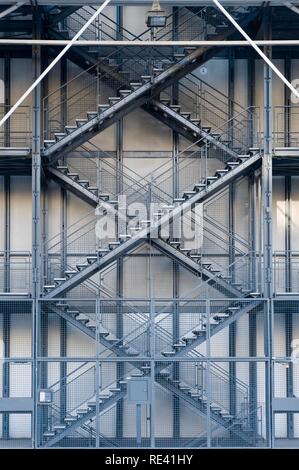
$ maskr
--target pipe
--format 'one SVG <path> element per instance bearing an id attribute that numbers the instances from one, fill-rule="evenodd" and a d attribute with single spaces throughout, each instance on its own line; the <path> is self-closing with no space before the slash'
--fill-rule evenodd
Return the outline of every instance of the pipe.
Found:
<path id="1" fill-rule="evenodd" d="M 285 84 L 292 92 L 299 99 L 299 93 L 296 89 L 284 76 L 266 55 L 262 51 L 234 19 L 220 3 L 218 0 L 213 0 L 214 3 L 218 8 L 235 27 L 242 35 L 255 50 L 262 58 L 266 63 L 274 72 Z"/>
<path id="2" fill-rule="evenodd" d="M 51 63 L 37 79 L 26 91 L 19 99 L 15 104 L 1 120 L 0 123 L 0 129 L 4 124 L 14 112 L 24 101 L 36 87 L 50 71 L 54 67 L 70 48 L 77 40 L 81 35 L 89 26 L 99 15 L 103 10 L 110 2 L 112 0 L 105 0 L 105 1 L 90 18 L 80 30 L 65 47 Z"/>

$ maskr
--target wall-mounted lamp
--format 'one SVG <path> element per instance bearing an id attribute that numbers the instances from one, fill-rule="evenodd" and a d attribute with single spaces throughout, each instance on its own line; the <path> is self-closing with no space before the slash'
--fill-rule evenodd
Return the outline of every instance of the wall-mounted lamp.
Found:
<path id="1" fill-rule="evenodd" d="M 153 0 L 153 3 L 150 11 L 147 12 L 147 18 L 146 23 L 147 27 L 152 28 L 164 27 L 166 26 L 167 18 L 165 11 L 162 10 L 159 0 Z"/>

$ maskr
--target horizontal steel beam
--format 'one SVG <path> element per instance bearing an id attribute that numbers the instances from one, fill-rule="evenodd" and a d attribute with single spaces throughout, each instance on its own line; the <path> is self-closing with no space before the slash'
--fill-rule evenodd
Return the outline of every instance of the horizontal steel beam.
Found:
<path id="1" fill-rule="evenodd" d="M 188 2 L 185 0 L 160 0 L 161 6 L 185 6 L 187 2 L 188 6 L 213 6 L 213 0 L 188 0 Z M 82 6 L 82 0 L 38 0 L 38 4 L 41 6 L 47 5 L 68 6 L 77 5 Z M 227 6 L 236 6 L 234 7 L 243 6 L 261 6 L 264 2 L 260 0 L 222 0 L 222 3 Z M 111 0 L 111 5 L 128 6 L 151 6 L 152 0 Z M 287 3 L 286 0 L 271 0 L 271 6 L 283 6 Z M 100 5 L 104 0 L 88 0 L 84 5 Z M 7 5 L 16 4 L 15 0 L 0 0 L 0 5 Z M 31 5 L 33 1 L 27 0 L 23 3 L 26 5 Z"/>
<path id="2" fill-rule="evenodd" d="M 125 40 L 121 41 L 117 40 L 77 40 L 71 47 L 101 47 L 108 46 L 121 47 L 125 46 L 140 47 L 163 47 L 167 46 L 176 47 L 192 46 L 201 47 L 207 46 L 220 47 L 232 46 L 233 47 L 250 47 L 251 45 L 247 41 L 241 40 L 212 40 L 190 41 L 175 41 L 171 40 L 167 41 L 131 40 Z M 67 40 L 48 40 L 36 39 L 38 40 L 30 39 L 0 39 L 0 46 L 4 45 L 29 46 L 37 45 L 44 46 L 55 46 L 60 47 L 68 45 L 71 41 Z M 299 46 L 299 39 L 295 40 L 258 40 L 253 42 L 258 46 Z"/>

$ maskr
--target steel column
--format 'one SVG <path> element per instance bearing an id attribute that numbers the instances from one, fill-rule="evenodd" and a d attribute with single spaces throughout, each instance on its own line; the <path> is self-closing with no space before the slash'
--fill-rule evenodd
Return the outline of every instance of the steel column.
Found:
<path id="1" fill-rule="evenodd" d="M 286 176 L 285 179 L 285 245 L 286 255 L 285 259 L 286 263 L 285 269 L 286 277 L 285 281 L 286 283 L 286 292 L 292 292 L 292 219 L 291 206 L 292 180 L 291 176 Z M 293 338 L 293 314 L 286 310 L 285 313 L 285 351 L 286 357 L 291 357 L 292 353 L 291 345 Z M 286 369 L 286 389 L 287 397 L 293 397 L 293 364 L 291 361 Z M 287 437 L 291 439 L 294 437 L 294 413 L 287 413 Z"/>
<path id="2" fill-rule="evenodd" d="M 265 349 L 265 355 L 268 360 L 265 365 L 266 401 L 266 429 L 268 445 L 273 445 L 273 415 L 272 411 L 273 381 L 272 347 L 273 289 L 273 279 L 272 260 L 273 256 L 272 247 L 272 165 L 273 143 L 273 113 L 272 90 L 272 71 L 269 65 L 265 63 L 264 68 L 264 147 L 262 167 L 262 211 L 263 235 L 263 285 L 264 296 L 267 300 L 265 307 L 264 327 Z M 264 14 L 264 33 L 267 39 L 271 36 L 271 10 L 265 7 Z M 270 59 L 272 55 L 271 46 L 264 51 Z"/>
<path id="3" fill-rule="evenodd" d="M 32 136 L 32 296 L 33 300 L 32 307 L 32 350 L 33 362 L 32 384 L 33 396 L 35 404 L 35 414 L 32 427 L 33 432 L 32 439 L 33 447 L 38 443 L 37 400 L 38 369 L 36 359 L 38 353 L 37 348 L 38 342 L 39 320 L 39 303 L 41 279 L 41 223 L 40 219 L 41 197 L 41 96 L 41 86 L 39 83 L 33 92 Z M 35 81 L 41 75 L 41 50 L 40 46 L 34 46 L 32 50 L 32 59 L 33 77 Z M 41 31 L 41 21 L 39 7 L 33 7 L 34 23 L 34 37 L 40 37 Z"/>
<path id="4" fill-rule="evenodd" d="M 250 285 L 252 290 L 256 292 L 256 253 L 257 249 L 256 242 L 256 224 L 257 220 L 256 201 L 256 181 L 254 172 L 252 172 L 249 177 L 248 181 L 249 199 L 249 212 L 250 216 L 249 225 L 250 249 L 253 254 L 251 262 Z M 249 402 L 250 424 L 253 430 L 257 432 L 257 417 L 256 413 L 257 407 L 257 368 L 256 363 L 250 361 L 249 368 Z M 256 312 L 250 312 L 248 316 L 249 354 L 252 357 L 256 357 L 257 353 L 257 329 Z"/>
<path id="5" fill-rule="evenodd" d="M 123 129 L 124 123 L 122 117 L 116 124 L 116 172 L 116 192 L 118 195 L 122 195 L 123 189 Z M 116 403 L 116 439 L 122 439 L 124 435 L 124 425 L 123 421 L 124 407 L 124 400 L 122 399 Z M 123 258 L 121 257 L 117 260 L 116 271 L 117 280 L 116 281 L 117 296 L 123 298 L 124 293 L 123 291 L 124 287 L 123 278 L 124 274 L 123 263 Z M 116 336 L 121 339 L 123 336 L 123 305 L 121 301 L 118 304 L 116 324 Z M 117 5 L 116 10 L 117 36 L 117 40 L 122 40 L 123 14 L 123 7 Z M 124 363 L 117 363 L 117 380 L 121 380 L 124 374 Z M 124 224 L 117 216 L 117 232 L 120 228 L 121 223 L 121 231 Z"/>
<path id="6" fill-rule="evenodd" d="M 179 178 L 179 134 L 173 130 L 172 135 L 173 182 L 173 198 L 179 197 L 179 189 L 180 185 Z M 173 439 L 178 442 L 180 438 L 180 401 L 178 397 L 174 395 L 173 398 Z M 180 320 L 179 315 L 178 302 L 175 300 L 173 308 L 173 345 L 179 339 L 180 331 Z M 179 298 L 179 284 L 180 270 L 178 262 L 173 261 L 172 269 L 173 283 L 173 298 Z M 172 40 L 177 40 L 179 32 L 179 9 L 174 6 L 173 11 Z M 172 87 L 172 92 L 173 104 L 179 104 L 179 82 L 175 82 Z M 180 376 L 180 368 L 179 364 L 174 363 L 173 368 L 173 373 L 174 379 L 178 380 Z"/>

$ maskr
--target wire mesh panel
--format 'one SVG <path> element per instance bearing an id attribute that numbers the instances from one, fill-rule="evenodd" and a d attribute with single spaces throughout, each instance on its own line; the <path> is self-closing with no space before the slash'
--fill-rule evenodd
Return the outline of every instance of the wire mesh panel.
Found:
<path id="1" fill-rule="evenodd" d="M 32 272 L 31 261 L 31 252 L 11 252 L 8 254 L 0 250 L 0 293 L 9 293 L 30 295 L 31 291 L 31 285 L 32 281 L 31 276 Z"/>
<path id="2" fill-rule="evenodd" d="M 88 402 L 95 398 L 96 390 L 96 379 L 95 364 L 91 362 L 69 362 L 65 361 L 53 362 L 44 362 L 40 361 L 38 369 L 39 371 L 39 391 L 37 409 L 39 427 L 38 432 L 38 443 L 40 447 L 94 447 L 95 441 L 91 428 L 88 423 L 95 414 L 94 408 L 89 406 Z"/>
<path id="3" fill-rule="evenodd" d="M 0 435 L 0 448 L 24 448 L 31 447 L 32 443 L 32 427 L 34 406 L 33 405 L 33 395 L 32 384 L 34 368 L 33 367 L 33 362 L 29 357 L 27 360 L 23 358 L 18 360 L 7 358 L 0 361 L 0 422 L 1 426 Z"/>
<path id="4" fill-rule="evenodd" d="M 31 111 L 30 107 L 26 106 L 20 106 L 13 114 L 8 120 L 6 126 L 7 127 L 3 126 L 0 131 L 0 146 L 5 147 L 10 147 L 30 148 L 31 144 Z M 8 105 L 0 104 L 0 120 L 7 114 L 11 107 Z"/>
<path id="5" fill-rule="evenodd" d="M 95 300 L 71 299 L 64 298 L 51 301 L 44 301 L 40 302 L 39 333 L 38 351 L 40 356 L 57 357 L 62 354 L 75 357 L 94 357 L 97 351 L 96 338 L 96 329 L 99 322 Z"/>

